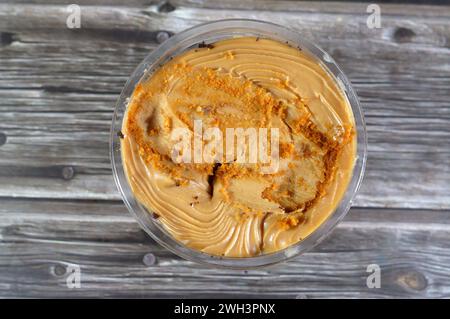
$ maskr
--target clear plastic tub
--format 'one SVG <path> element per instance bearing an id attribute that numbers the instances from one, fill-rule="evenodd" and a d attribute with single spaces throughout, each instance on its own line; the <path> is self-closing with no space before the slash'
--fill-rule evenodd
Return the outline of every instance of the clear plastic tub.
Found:
<path id="1" fill-rule="evenodd" d="M 295 32 L 281 26 L 266 22 L 254 20 L 235 19 L 218 21 L 202 24 L 175 35 L 163 43 L 146 57 L 129 78 L 116 104 L 111 128 L 110 141 L 110 153 L 114 178 L 118 188 L 129 211 L 134 216 L 141 226 L 153 239 L 166 248 L 185 259 L 217 267 L 245 269 L 269 265 L 284 261 L 307 251 L 323 240 L 344 217 L 350 208 L 353 199 L 359 187 L 363 177 L 366 160 L 367 137 L 363 114 L 357 97 L 350 82 L 332 58 L 324 51 Z M 352 177 L 345 194 L 335 211 L 316 230 L 303 240 L 284 249 L 273 253 L 250 257 L 234 258 L 211 255 L 187 247 L 172 237 L 144 206 L 140 204 L 134 196 L 125 175 L 121 154 L 118 132 L 122 128 L 122 123 L 129 99 L 133 92 L 136 85 L 143 79 L 152 74 L 153 70 L 173 57 L 203 42 L 210 43 L 237 36 L 251 36 L 268 38 L 288 43 L 300 48 L 316 58 L 335 79 L 343 90 L 351 106 L 355 120 L 357 135 L 357 156 Z"/>

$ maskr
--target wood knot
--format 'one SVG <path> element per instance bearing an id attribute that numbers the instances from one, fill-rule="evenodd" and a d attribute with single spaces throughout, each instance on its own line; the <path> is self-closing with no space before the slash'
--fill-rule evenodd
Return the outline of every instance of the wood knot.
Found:
<path id="1" fill-rule="evenodd" d="M 171 34 L 165 31 L 161 31 L 157 33 L 156 38 L 157 42 L 160 43 L 164 42 L 165 41 L 170 38 Z"/>
<path id="2" fill-rule="evenodd" d="M 58 264 L 56 265 L 51 267 L 51 273 L 52 273 L 56 276 L 60 277 L 66 275 L 67 268 L 60 264 Z"/>
<path id="3" fill-rule="evenodd" d="M 143 261 L 144 265 L 148 266 L 152 266 L 156 264 L 156 257 L 153 253 L 149 253 L 145 255 L 144 254 Z"/>
<path id="4" fill-rule="evenodd" d="M 51 265 L 50 268 L 50 274 L 56 277 L 62 277 L 66 275 L 67 271 L 67 267 L 64 267 L 66 266 L 59 264 L 55 264 L 57 265 Z"/>
<path id="5" fill-rule="evenodd" d="M 428 283 L 426 277 L 421 273 L 417 271 L 413 270 L 412 271 L 408 271 L 403 273 L 400 273 L 397 278 L 396 281 L 400 286 L 409 290 L 419 291 L 423 291 L 428 285 Z"/>
<path id="6" fill-rule="evenodd" d="M 6 32 L 0 32 L 0 46 L 6 46 L 12 44 L 13 41 L 14 43 L 14 35 L 12 33 Z"/>
<path id="7" fill-rule="evenodd" d="M 7 137 L 5 133 L 1 132 L 0 133 L 0 146 L 4 145 L 6 143 L 7 139 Z"/>
<path id="8" fill-rule="evenodd" d="M 158 12 L 165 13 L 171 12 L 175 10 L 176 9 L 174 5 L 173 5 L 169 2 L 163 1 L 157 8 Z"/>
<path id="9" fill-rule="evenodd" d="M 61 174 L 63 179 L 68 180 L 72 179 L 74 177 L 75 171 L 74 167 L 70 166 L 66 166 L 62 168 Z"/>
<path id="10" fill-rule="evenodd" d="M 393 32 L 392 37 L 394 41 L 400 43 L 404 43 L 411 42 L 413 37 L 417 34 L 412 30 L 408 28 L 401 27 L 397 27 Z"/>

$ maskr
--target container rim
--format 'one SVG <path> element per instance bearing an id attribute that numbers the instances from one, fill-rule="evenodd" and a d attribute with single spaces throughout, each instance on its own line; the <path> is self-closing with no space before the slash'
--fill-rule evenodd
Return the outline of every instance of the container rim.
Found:
<path id="1" fill-rule="evenodd" d="M 146 233 L 162 246 L 184 259 L 215 267 L 238 269 L 251 269 L 276 264 L 299 255 L 309 250 L 325 239 L 345 216 L 350 208 L 354 197 L 358 190 L 363 179 L 367 157 L 367 135 L 363 112 L 356 94 L 350 82 L 337 64 L 330 55 L 310 41 L 305 39 L 296 32 L 282 26 L 270 22 L 248 19 L 225 19 L 201 24 L 176 34 L 164 42 L 153 51 L 141 62 L 128 79 L 116 103 L 110 131 L 110 158 L 114 180 L 124 202 L 131 215 L 135 218 Z M 127 105 L 136 85 L 143 79 L 151 74 L 154 69 L 169 58 L 182 52 L 203 41 L 212 42 L 236 36 L 258 36 L 288 43 L 297 46 L 311 55 L 323 66 L 338 83 L 351 106 L 355 121 L 357 137 L 357 155 L 354 166 L 351 180 L 340 203 L 337 207 L 320 226 L 304 239 L 280 251 L 252 257 L 224 257 L 207 254 L 188 247 L 179 242 L 168 233 L 137 200 L 134 196 L 125 174 L 121 155 L 119 134 Z"/>

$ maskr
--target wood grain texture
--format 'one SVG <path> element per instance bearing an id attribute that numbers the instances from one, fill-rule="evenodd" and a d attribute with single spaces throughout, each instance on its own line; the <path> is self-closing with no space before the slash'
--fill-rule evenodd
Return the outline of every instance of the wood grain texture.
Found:
<path id="1" fill-rule="evenodd" d="M 72 296 L 87 297 L 286 297 L 290 298 L 339 297 L 450 297 L 450 72 L 450 10 L 448 6 L 382 5 L 382 29 L 370 29 L 366 27 L 367 3 L 275 1 L 218 1 L 179 0 L 173 1 L 133 0 L 126 3 L 115 0 L 90 1 L 79 0 L 82 10 L 82 28 L 77 30 L 66 29 L 66 5 L 58 1 L 0 1 L 0 297 L 68 297 Z M 369 152 L 366 176 L 350 213 L 329 239 L 309 253 L 277 267 L 246 272 L 209 269 L 180 259 L 154 243 L 126 212 L 112 179 L 108 153 L 108 138 L 114 104 L 128 77 L 139 62 L 166 37 L 202 22 L 223 18 L 252 18 L 270 21 L 290 27 L 321 46 L 333 56 L 353 83 L 365 111 L 369 141 Z M 67 289 L 65 282 L 65 268 L 70 263 L 81 265 L 82 289 Z M 378 263 L 382 270 L 382 289 L 368 289 L 365 284 L 367 264 Z M 155 256 L 156 264 L 148 266 L 142 261 L 147 253 Z"/>
<path id="2" fill-rule="evenodd" d="M 365 111 L 369 137 L 369 158 L 366 178 L 355 204 L 366 207 L 450 208 L 448 192 L 450 135 L 450 108 L 447 100 L 450 86 L 449 51 L 450 23 L 441 10 L 432 7 L 425 15 L 420 7 L 411 7 L 402 14 L 399 6 L 387 6 L 381 30 L 369 30 L 366 25 L 365 4 L 344 5 L 339 3 L 324 5 L 293 2 L 266 2 L 258 8 L 250 9 L 256 3 L 228 3 L 224 11 L 222 1 L 205 2 L 173 2 L 174 11 L 160 12 L 161 3 L 154 2 L 145 7 L 111 6 L 82 6 L 82 29 L 70 30 L 65 27 L 66 6 L 50 5 L 0 4 L 0 29 L 9 34 L 10 43 L 0 48 L 2 76 L 0 80 L 1 119 L 0 131 L 7 135 L 8 143 L 1 147 L 0 196 L 61 198 L 120 199 L 111 178 L 108 155 L 108 132 L 114 103 L 127 78 L 135 67 L 157 44 L 157 32 L 177 32 L 200 22 L 233 17 L 257 18 L 287 25 L 315 41 L 336 58 L 354 84 Z M 57 176 L 60 165 L 74 167 L 75 174 L 72 180 L 62 180 Z M 406 42 L 395 35 L 399 28 L 409 28 L 415 35 Z M 43 169 L 52 174 L 48 177 L 32 173 Z M 412 189 L 404 181 L 422 181 Z"/>
<path id="3" fill-rule="evenodd" d="M 204 267 L 175 257 L 148 238 L 126 212 L 123 204 L 115 202 L 24 200 L 4 200 L 0 213 L 1 240 L 0 249 L 0 296 L 95 297 L 166 297 L 265 297 L 288 298 L 345 297 L 450 297 L 450 279 L 448 275 L 450 260 L 450 211 L 352 209 L 348 217 L 327 240 L 313 251 L 282 265 L 265 269 L 244 271 L 218 270 Z M 368 289 L 366 285 L 366 266 L 372 263 L 378 263 L 382 270 L 381 289 Z M 82 285 L 80 289 L 67 289 L 65 270 L 71 264 L 80 265 Z M 145 265 L 143 259 L 146 254 L 152 254 L 157 259 L 154 265 Z M 383 218 L 389 218 L 391 222 L 387 224 Z"/>

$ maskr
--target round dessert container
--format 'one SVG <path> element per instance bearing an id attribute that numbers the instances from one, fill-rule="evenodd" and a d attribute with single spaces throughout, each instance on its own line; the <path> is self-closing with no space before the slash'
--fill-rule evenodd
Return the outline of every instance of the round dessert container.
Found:
<path id="1" fill-rule="evenodd" d="M 348 79 L 330 56 L 324 51 L 295 32 L 281 26 L 266 22 L 254 20 L 235 19 L 211 22 L 199 25 L 177 34 L 167 40 L 149 54 L 135 70 L 126 83 L 116 104 L 110 134 L 110 153 L 114 180 L 129 211 L 136 219 L 144 231 L 160 244 L 169 250 L 185 259 L 217 267 L 244 269 L 270 265 L 284 261 L 307 251 L 324 239 L 343 218 L 350 208 L 352 201 L 362 181 L 366 160 L 367 137 L 363 114 L 357 97 Z M 136 85 L 143 79 L 151 75 L 154 70 L 172 57 L 196 46 L 202 42 L 210 43 L 238 36 L 250 36 L 273 39 L 300 48 L 314 57 L 332 76 L 341 88 L 350 103 L 356 124 L 357 142 L 357 153 L 352 178 L 340 203 L 333 213 L 314 231 L 301 241 L 277 252 L 251 257 L 234 258 L 211 255 L 187 247 L 172 237 L 144 206 L 140 204 L 134 196 L 125 174 L 121 156 L 120 131 L 128 103 Z"/>

